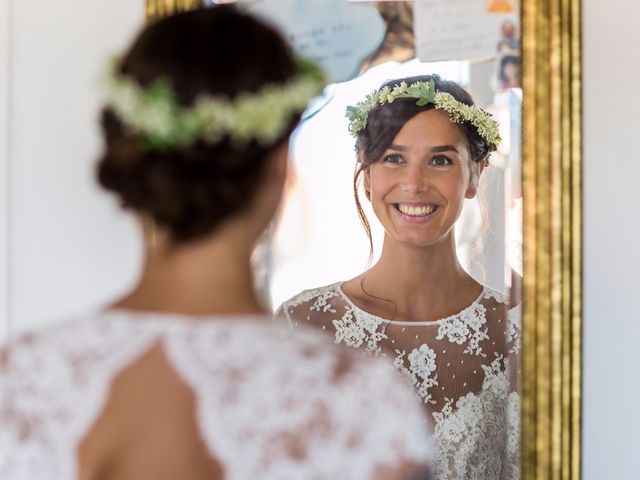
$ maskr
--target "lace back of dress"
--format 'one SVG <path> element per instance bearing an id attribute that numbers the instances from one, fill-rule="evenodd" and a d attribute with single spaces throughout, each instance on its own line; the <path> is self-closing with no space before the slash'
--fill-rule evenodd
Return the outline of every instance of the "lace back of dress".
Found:
<path id="1" fill-rule="evenodd" d="M 209 322 L 201 325 L 164 318 L 132 318 L 123 314 L 112 314 L 63 327 L 16 346 L 9 362 L 11 370 L 0 372 L 3 405 L 0 411 L 0 478 L 76 478 L 76 454 L 79 444 L 103 412 L 114 378 L 160 343 L 169 364 L 191 390 L 196 401 L 196 416 L 200 437 L 212 459 L 219 462 L 228 479 L 333 478 L 372 478 L 376 469 L 405 462 L 427 465 L 433 450 L 414 398 L 385 362 L 364 362 L 352 353 L 333 349 L 322 335 L 305 329 L 295 333 L 264 320 L 253 319 Z"/>

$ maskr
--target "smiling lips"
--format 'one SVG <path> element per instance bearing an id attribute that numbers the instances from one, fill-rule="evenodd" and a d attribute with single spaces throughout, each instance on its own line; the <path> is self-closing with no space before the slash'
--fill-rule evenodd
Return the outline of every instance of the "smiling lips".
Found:
<path id="1" fill-rule="evenodd" d="M 412 217 L 425 217 L 432 214 L 439 208 L 435 205 L 413 205 L 399 204 L 395 204 L 396 209 L 400 211 L 403 214 Z"/>

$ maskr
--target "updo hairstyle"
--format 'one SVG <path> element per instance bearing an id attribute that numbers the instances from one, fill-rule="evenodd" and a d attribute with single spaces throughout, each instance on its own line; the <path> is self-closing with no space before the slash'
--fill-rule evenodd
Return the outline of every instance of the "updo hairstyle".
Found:
<path id="1" fill-rule="evenodd" d="M 97 168 L 98 181 L 103 187 L 116 193 L 124 207 L 150 216 L 159 226 L 168 231 L 175 242 L 186 242 L 210 233 L 223 221 L 237 214 L 249 205 L 262 179 L 267 156 L 288 139 L 299 120 L 299 115 L 292 116 L 290 123 L 277 140 L 266 147 L 253 140 L 241 149 L 234 149 L 228 136 L 213 145 L 199 141 L 188 147 L 164 151 L 145 150 L 142 139 L 128 131 L 112 110 L 106 108 L 102 113 L 102 124 L 106 146 Z M 120 72 L 145 87 L 160 77 L 168 78 L 181 106 L 190 107 L 200 95 L 224 96 L 231 99 L 243 92 L 257 92 L 266 84 L 283 84 L 295 74 L 296 64 L 294 56 L 281 36 L 260 21 L 229 6 L 221 6 L 182 13 L 163 19 L 143 30 L 122 60 Z"/>

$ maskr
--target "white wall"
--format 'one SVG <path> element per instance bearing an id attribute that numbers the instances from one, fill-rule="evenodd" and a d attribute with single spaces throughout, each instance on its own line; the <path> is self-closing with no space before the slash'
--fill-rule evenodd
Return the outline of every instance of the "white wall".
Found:
<path id="1" fill-rule="evenodd" d="M 9 78 L 8 73 L 9 67 L 10 5 L 8 0 L 1 0 L 0 5 L 0 341 L 7 335 L 8 326 L 9 296 L 8 271 L 8 199 L 9 145 L 8 139 L 9 135 Z"/>
<path id="2" fill-rule="evenodd" d="M 640 479 L 638 463 L 640 451 L 640 272 L 640 210 L 637 205 L 640 182 L 640 60 L 636 49 L 640 43 L 640 3 L 635 0 L 584 0 L 584 135 L 585 243 L 584 266 L 584 441 L 583 460 L 585 480 L 608 479 Z"/>
<path id="3" fill-rule="evenodd" d="M 0 10 L 0 108 L 8 102 L 3 95 L 8 83 L 10 92 L 7 108 L 0 109 L 0 152 L 11 151 L 10 155 L 0 155 L 0 182 L 9 177 L 8 207 L 0 194 L 0 229 L 8 222 L 8 255 L 0 242 L 0 265 L 8 256 L 10 292 L 9 307 L 0 311 L 0 325 L 12 325 L 13 333 L 32 326 L 41 326 L 57 318 L 98 306 L 124 289 L 132 282 L 139 264 L 141 247 L 133 221 L 121 214 L 113 199 L 99 191 L 93 178 L 93 167 L 100 149 L 97 120 L 99 104 L 98 76 L 109 54 L 120 52 L 144 21 L 144 0 L 67 0 L 60 2 L 5 0 Z M 10 126 L 8 136 L 3 126 L 7 121 Z M 8 22 L 11 34 L 4 35 Z"/>

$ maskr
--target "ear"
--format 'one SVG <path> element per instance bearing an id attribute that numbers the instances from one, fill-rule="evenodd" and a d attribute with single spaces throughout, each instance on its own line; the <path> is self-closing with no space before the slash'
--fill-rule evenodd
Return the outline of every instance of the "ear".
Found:
<path id="1" fill-rule="evenodd" d="M 465 198 L 471 199 L 476 196 L 481 175 L 485 168 L 488 163 L 488 159 L 483 159 L 482 161 L 476 162 L 471 165 L 469 186 L 468 187 L 465 194 Z"/>
<path id="2" fill-rule="evenodd" d="M 371 184 L 370 173 L 370 169 L 368 166 L 364 168 L 363 173 L 363 185 L 365 190 L 365 194 L 368 200 L 371 200 Z"/>

